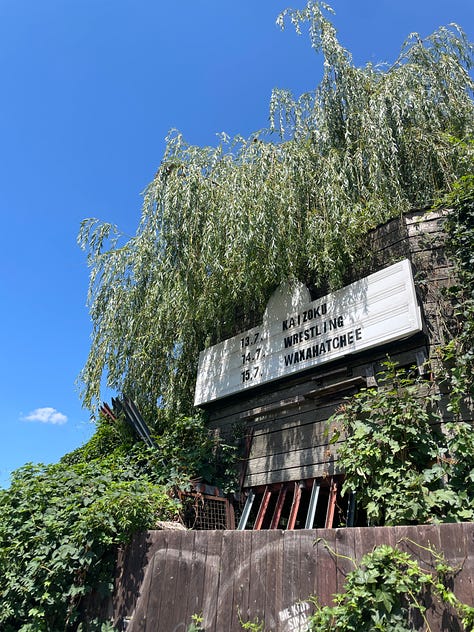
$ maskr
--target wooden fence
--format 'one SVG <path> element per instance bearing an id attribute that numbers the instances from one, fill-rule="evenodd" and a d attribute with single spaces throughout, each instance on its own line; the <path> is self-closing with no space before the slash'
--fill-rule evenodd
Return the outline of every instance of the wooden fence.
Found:
<path id="1" fill-rule="evenodd" d="M 315 594 L 321 604 L 330 604 L 334 593 L 342 591 L 346 574 L 354 567 L 348 558 L 358 559 L 379 544 L 389 544 L 410 552 L 426 568 L 432 568 L 433 560 L 428 547 L 443 551 L 448 562 L 459 569 L 453 580 L 454 593 L 465 603 L 474 604 L 474 523 L 433 526 L 382 528 L 351 528 L 284 531 L 280 530 L 250 531 L 151 531 L 136 537 L 132 544 L 120 553 L 114 600 L 111 606 L 116 628 L 130 632 L 186 632 L 192 621 L 192 614 L 202 615 L 202 629 L 206 632 L 241 632 L 241 621 L 263 621 L 265 632 L 304 632 L 313 606 L 308 598 Z M 432 631 L 456 632 L 461 629 L 448 611 L 438 611 L 433 604 L 427 612 Z"/>

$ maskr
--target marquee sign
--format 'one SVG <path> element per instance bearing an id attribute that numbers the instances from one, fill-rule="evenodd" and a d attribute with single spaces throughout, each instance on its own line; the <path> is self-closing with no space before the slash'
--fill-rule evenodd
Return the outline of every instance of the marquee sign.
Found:
<path id="1" fill-rule="evenodd" d="M 421 313 L 417 303 L 411 265 L 408 260 L 403 260 L 322 298 L 312 301 L 308 289 L 301 283 L 280 286 L 271 297 L 266 309 L 262 324 L 202 351 L 200 355 L 194 403 L 198 406 L 340 358 L 347 355 L 410 336 L 422 329 Z"/>

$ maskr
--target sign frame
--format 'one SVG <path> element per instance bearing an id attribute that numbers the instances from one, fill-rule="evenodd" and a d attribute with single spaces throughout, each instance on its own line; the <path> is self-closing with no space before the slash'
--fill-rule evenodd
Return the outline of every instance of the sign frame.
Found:
<path id="1" fill-rule="evenodd" d="M 270 298 L 261 324 L 200 352 L 194 404 L 200 406 L 336 360 L 340 358 L 408 337 L 422 331 L 423 326 L 420 308 L 418 304 L 410 260 L 405 259 L 312 302 L 308 288 L 299 282 L 281 284 Z"/>

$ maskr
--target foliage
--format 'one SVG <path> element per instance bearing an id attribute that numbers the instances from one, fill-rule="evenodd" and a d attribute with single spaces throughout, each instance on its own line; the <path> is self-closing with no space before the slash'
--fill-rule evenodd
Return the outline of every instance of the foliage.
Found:
<path id="1" fill-rule="evenodd" d="M 62 457 L 61 462 L 65 464 L 87 463 L 94 459 L 99 459 L 113 463 L 117 460 L 127 461 L 135 469 L 137 477 L 144 475 L 150 477 L 155 483 L 180 487 L 184 490 L 193 479 L 201 478 L 218 486 L 225 491 L 233 491 L 235 486 L 235 462 L 236 448 L 220 440 L 219 436 L 206 428 L 202 414 L 198 414 L 193 417 L 177 416 L 166 422 L 162 419 L 157 423 L 152 435 L 157 449 L 148 448 L 133 432 L 122 418 L 113 421 L 100 415 L 98 419 L 96 432 L 85 445 Z"/>
<path id="2" fill-rule="evenodd" d="M 158 448 L 151 449 L 138 439 L 122 418 L 113 421 L 100 415 L 95 434 L 85 445 L 62 458 L 59 464 L 51 466 L 26 466 L 15 473 L 10 489 L 0 492 L 0 598 L 2 605 L 0 628 L 6 632 L 30 632 L 73 630 L 80 620 L 85 596 L 92 592 L 106 593 L 111 587 L 117 545 L 127 542 L 133 533 L 154 527 L 157 521 L 176 518 L 180 508 L 169 491 L 176 486 L 186 487 L 192 477 L 205 476 L 217 483 L 229 484 L 226 469 L 234 449 L 222 444 L 205 428 L 202 417 L 174 419 L 174 423 L 161 423 L 161 432 L 153 434 Z M 108 630 L 106 623 L 88 622 L 87 630 Z"/>
<path id="3" fill-rule="evenodd" d="M 83 445 L 72 452 L 65 455 L 61 458 L 61 462 L 65 464 L 72 464 L 84 462 L 88 462 L 115 454 L 117 458 L 122 457 L 132 450 L 136 442 L 136 438 L 131 429 L 121 417 L 115 423 L 100 414 L 95 423 L 95 431 L 91 438 Z"/>
<path id="4" fill-rule="evenodd" d="M 127 241 L 113 225 L 85 219 L 78 238 L 91 266 L 89 301 L 94 333 L 90 353 L 81 375 L 84 405 L 93 408 L 100 396 L 100 383 L 105 373 L 108 386 L 133 398 L 147 418 L 153 418 L 158 403 L 168 410 L 192 415 L 192 398 L 199 351 L 259 319 L 274 287 L 291 276 L 311 285 L 317 278 L 319 287 L 340 285 L 365 232 L 408 207 L 426 205 L 470 169 L 467 162 L 470 150 L 465 140 L 473 131 L 472 82 L 468 72 L 472 62 L 472 48 L 458 27 L 441 28 L 424 40 L 414 33 L 405 43 L 398 59 L 389 67 L 354 67 L 350 54 L 339 43 L 324 4 L 310 0 L 303 11 L 285 11 L 278 21 L 283 25 L 288 17 L 299 31 L 308 22 L 312 47 L 324 57 L 322 82 L 316 90 L 295 100 L 286 91 L 274 91 L 270 105 L 271 129 L 246 138 L 222 136 L 217 147 L 190 147 L 178 132 L 170 134 L 163 161 L 145 195 L 141 219 L 136 234 Z M 464 142 L 451 143 L 453 136 Z"/>
<path id="5" fill-rule="evenodd" d="M 447 586 L 447 579 L 455 570 L 447 565 L 443 558 L 435 552 L 430 550 L 435 559 L 434 571 L 423 570 L 418 563 L 407 553 L 386 545 L 376 547 L 371 553 L 364 556 L 354 570 L 347 575 L 344 587 L 344 593 L 335 595 L 335 606 L 317 607 L 316 613 L 311 617 L 309 630 L 313 632 L 369 632 L 378 630 L 386 632 L 407 632 L 417 629 L 431 630 L 425 615 L 424 596 L 445 606 L 449 605 L 467 630 L 472 630 L 474 623 L 474 609 L 460 602 Z"/>
<path id="6" fill-rule="evenodd" d="M 206 427 L 202 414 L 191 417 L 175 416 L 163 429 L 162 433 L 155 437 L 158 448 L 158 454 L 156 458 L 161 466 L 162 478 L 163 483 L 170 480 L 176 481 L 183 488 L 192 479 L 198 477 L 219 487 L 225 491 L 232 491 L 236 483 L 235 478 L 235 464 L 236 450 L 235 446 L 225 443 L 215 434 Z"/>
<path id="7" fill-rule="evenodd" d="M 474 175 L 470 174 L 459 179 L 448 194 L 438 201 L 438 205 L 452 210 L 446 220 L 447 243 L 446 247 L 449 255 L 456 265 L 458 283 L 449 288 L 448 293 L 454 305 L 455 326 L 453 328 L 453 337 L 441 351 L 442 360 L 448 368 L 447 377 L 451 399 L 451 409 L 459 414 L 463 404 L 472 400 L 474 393 L 474 349 L 473 345 L 474 335 Z"/>
<path id="8" fill-rule="evenodd" d="M 188 627 L 186 631 L 187 632 L 203 632 L 202 624 L 203 622 L 203 618 L 201 614 L 193 614 L 191 618 L 192 618 L 192 622 L 191 623 Z"/>
<path id="9" fill-rule="evenodd" d="M 0 491 L 0 598 L 2 605 L 0 612 L 0 628 L 6 632 L 56 632 L 77 629 L 84 597 L 93 590 L 104 594 L 110 590 L 117 545 L 128 541 L 133 533 L 152 527 L 158 519 L 170 519 L 177 513 L 177 506 L 164 487 L 158 485 L 143 474 L 138 479 L 136 466 L 125 459 L 114 458 L 70 465 L 62 463 L 50 466 L 28 465 L 14 472 L 10 489 Z M 88 629 L 100 629 L 102 625 L 98 621 L 96 628 L 91 624 Z"/>
<path id="10" fill-rule="evenodd" d="M 259 620 L 258 616 L 253 620 L 246 621 L 244 622 L 239 612 L 239 623 L 242 629 L 243 630 L 247 630 L 251 632 L 265 632 L 264 626 L 264 622 Z"/>
<path id="11" fill-rule="evenodd" d="M 474 439 L 470 423 L 445 423 L 444 432 L 436 431 L 435 425 L 439 420 L 437 397 L 430 394 L 430 384 L 401 370 L 388 360 L 379 379 L 379 388 L 362 389 L 359 393 L 347 399 L 328 423 L 340 429 L 331 438 L 336 442 L 341 432 L 346 438 L 338 449 L 339 462 L 345 472 L 343 492 L 351 491 L 356 492 L 358 504 L 366 513 L 370 524 L 381 525 L 416 524 L 434 521 L 453 521 L 474 520 Z"/>

